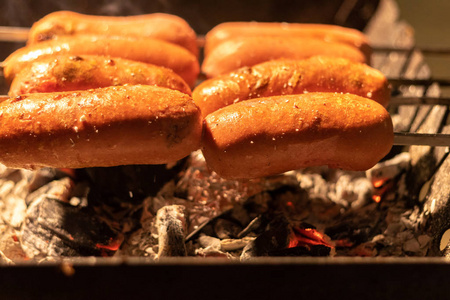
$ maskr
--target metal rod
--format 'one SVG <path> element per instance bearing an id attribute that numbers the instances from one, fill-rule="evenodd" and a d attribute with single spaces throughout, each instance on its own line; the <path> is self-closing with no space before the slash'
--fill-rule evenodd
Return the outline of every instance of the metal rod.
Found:
<path id="1" fill-rule="evenodd" d="M 450 105 L 450 98 L 442 97 L 408 97 L 400 96 L 398 97 L 392 97 L 390 102 L 389 105 L 391 107 L 395 107 L 403 105 Z"/>
<path id="2" fill-rule="evenodd" d="M 439 47 L 416 47 L 394 47 L 375 45 L 372 48 L 374 52 L 404 52 L 419 51 L 425 54 L 435 54 L 450 55 L 450 48 L 438 46 Z M 4 26 L 0 26 L 0 41 L 21 42 L 26 42 L 28 37 L 28 33 L 31 28 L 24 27 Z M 197 39 L 198 46 L 204 46 L 204 35 L 199 35 Z"/>
<path id="3" fill-rule="evenodd" d="M 418 51 L 424 54 L 433 54 L 446 55 L 450 55 L 450 48 L 448 47 L 417 47 L 419 46 L 402 48 L 389 47 L 377 46 L 373 46 L 372 48 L 374 52 L 409 52 Z"/>
<path id="4" fill-rule="evenodd" d="M 450 79 L 442 78 L 437 78 L 421 79 L 417 79 L 397 78 L 388 78 L 388 80 L 390 84 L 395 86 L 404 85 L 417 85 L 428 86 L 434 83 L 436 83 L 442 86 L 450 86 Z"/>
<path id="5" fill-rule="evenodd" d="M 24 42 L 27 41 L 29 29 L 30 28 L 20 27 L 0 26 L 0 41 L 20 42 Z"/>
<path id="6" fill-rule="evenodd" d="M 394 133 L 394 145 L 417 145 L 443 147 L 450 147 L 450 134 L 443 134 L 437 133 L 433 134 L 419 133 L 395 132 Z"/>

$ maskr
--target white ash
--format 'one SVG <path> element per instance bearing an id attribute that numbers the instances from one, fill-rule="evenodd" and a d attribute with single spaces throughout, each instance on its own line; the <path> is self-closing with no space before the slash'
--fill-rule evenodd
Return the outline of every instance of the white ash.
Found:
<path id="1" fill-rule="evenodd" d="M 6 256 L 1 250 L 0 253 L 0 266 L 3 265 L 12 265 L 15 263 L 7 257 Z"/>
<path id="2" fill-rule="evenodd" d="M 186 210 L 184 206 L 180 205 L 171 205 L 169 206 L 165 206 L 158 210 L 156 216 L 155 227 L 157 228 L 158 236 L 158 251 L 157 258 L 165 256 L 173 257 L 174 256 L 187 256 L 187 251 L 185 245 L 185 239 L 187 227 L 186 220 Z"/>
<path id="3" fill-rule="evenodd" d="M 402 152 L 402 153 L 389 160 L 377 164 L 366 172 L 367 178 L 374 182 L 381 179 L 392 179 L 396 177 L 400 174 L 403 173 L 409 169 L 411 161 L 411 157 L 409 152 Z"/>

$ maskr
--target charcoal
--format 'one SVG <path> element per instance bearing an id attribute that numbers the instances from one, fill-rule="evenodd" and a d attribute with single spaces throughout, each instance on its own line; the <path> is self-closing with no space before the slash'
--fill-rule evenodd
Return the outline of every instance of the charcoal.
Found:
<path id="1" fill-rule="evenodd" d="M 179 205 L 170 205 L 162 208 L 157 212 L 155 226 L 158 232 L 158 244 L 159 248 L 158 253 L 158 257 L 162 257 L 167 256 L 171 257 L 178 256 L 187 256 L 187 251 L 185 245 L 185 235 L 187 226 L 186 221 L 186 207 Z"/>
<path id="2" fill-rule="evenodd" d="M 250 232 L 254 231 L 261 227 L 262 220 L 262 216 L 260 215 L 253 219 L 242 231 L 238 233 L 237 237 L 240 238 L 247 236 Z"/>
<path id="3" fill-rule="evenodd" d="M 63 179 L 57 180 L 52 181 L 37 189 L 31 193 L 26 196 L 25 200 L 28 206 L 34 201 L 38 199 L 43 195 L 46 195 L 47 197 L 62 201 L 68 201 L 69 197 L 73 192 L 75 185 L 74 181 L 68 177 L 64 177 Z"/>
<path id="4" fill-rule="evenodd" d="M 282 213 L 278 215 L 274 216 L 272 220 L 269 224 L 266 231 L 258 236 L 255 240 L 249 243 L 244 249 L 241 255 L 240 260 L 246 260 L 260 256 L 268 256 L 270 252 L 281 250 L 287 248 L 289 241 L 290 235 L 292 234 L 291 225 L 290 223 Z"/>
<path id="5" fill-rule="evenodd" d="M 65 177 L 71 176 L 75 177 L 75 170 L 70 170 L 50 168 L 42 168 L 34 172 L 31 177 L 30 175 L 28 189 L 31 194 L 33 192 L 52 181 L 61 179 Z"/>
<path id="6" fill-rule="evenodd" d="M 42 196 L 31 204 L 27 211 L 27 216 L 21 232 L 21 239 L 23 248 L 29 257 L 62 256 L 97 256 L 109 254 L 108 247 L 116 238 L 117 234 L 105 223 L 99 219 L 95 211 L 85 207 L 75 207 L 68 203 L 60 201 L 50 197 Z"/>
<path id="7" fill-rule="evenodd" d="M 450 228 L 450 187 L 449 183 L 450 165 L 450 156 L 448 156 L 435 174 L 429 187 L 424 206 L 424 210 L 422 214 L 423 229 L 425 233 L 432 237 L 432 243 L 429 251 L 429 255 L 434 256 L 441 256 L 450 245 L 446 242 L 441 246 L 445 232 Z"/>
<path id="8" fill-rule="evenodd" d="M 214 230 L 218 238 L 223 239 L 236 238 L 239 233 L 242 229 L 242 227 L 238 224 L 229 220 L 223 219 L 218 219 L 214 226 Z"/>
<path id="9" fill-rule="evenodd" d="M 90 203 L 104 203 L 113 206 L 120 206 L 121 202 L 126 202 L 136 204 L 140 204 L 147 196 L 155 196 L 165 183 L 175 178 L 178 173 L 185 165 L 186 159 L 178 161 L 175 165 L 142 165 L 124 166 L 101 168 L 89 168 L 85 169 L 88 176 L 92 183 L 89 198 Z"/>
<path id="10" fill-rule="evenodd" d="M 407 174 L 407 183 L 410 188 L 405 196 L 408 199 L 411 206 L 417 202 L 419 193 L 422 187 L 432 176 L 435 172 L 440 162 L 440 152 L 435 150 L 435 148 L 427 146 L 410 146 L 411 163 L 412 167 Z M 440 131 L 448 110 L 447 106 L 434 106 L 431 110 L 418 130 L 421 133 L 435 133 Z"/>

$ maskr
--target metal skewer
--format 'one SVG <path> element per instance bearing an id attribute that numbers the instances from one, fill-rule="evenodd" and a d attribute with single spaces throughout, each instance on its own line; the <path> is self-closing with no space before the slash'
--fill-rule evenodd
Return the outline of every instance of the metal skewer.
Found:
<path id="1" fill-rule="evenodd" d="M 399 132 L 394 132 L 394 145 L 421 145 L 425 146 L 450 147 L 450 134 L 441 134 L 439 133 L 433 134 L 417 133 Z"/>
<path id="2" fill-rule="evenodd" d="M 28 37 L 29 28 L 22 27 L 18 27 L 0 26 L 0 41 L 21 42 L 26 42 Z"/>
<path id="3" fill-rule="evenodd" d="M 401 132 L 394 132 L 394 145 L 422 145 L 427 146 L 446 147 L 450 147 L 450 134 L 438 134 L 440 133 L 434 134 L 415 133 Z M 0 103 L 10 98 L 5 95 L 0 95 Z"/>
<path id="4" fill-rule="evenodd" d="M 389 107 L 395 107 L 405 105 L 450 105 L 450 98 L 442 97 L 409 97 L 400 96 L 396 97 L 392 97 L 389 103 Z"/>

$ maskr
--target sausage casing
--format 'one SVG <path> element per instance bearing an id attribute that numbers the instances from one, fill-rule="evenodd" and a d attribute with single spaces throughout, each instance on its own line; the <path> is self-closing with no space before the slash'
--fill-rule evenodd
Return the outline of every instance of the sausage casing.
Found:
<path id="1" fill-rule="evenodd" d="M 118 17 L 116 16 L 99 16 L 87 15 L 69 11 L 58 11 L 49 14 L 33 24 L 29 33 L 28 44 L 32 44 L 67 35 L 72 36 L 80 34 L 109 35 L 135 37 L 148 37 L 163 40 L 180 46 L 187 49 L 197 57 L 199 52 L 196 40 L 196 34 L 185 20 L 175 15 L 160 13 L 147 14 L 143 15 Z"/>
<path id="2" fill-rule="evenodd" d="M 38 93 L 83 90 L 104 87 L 128 84 L 132 85 L 136 84 L 153 85 L 174 89 L 190 95 L 191 91 L 189 87 L 184 80 L 170 69 L 158 66 L 124 59 L 101 56 L 92 56 L 88 55 L 84 56 L 61 55 L 54 57 L 46 57 L 38 59 L 27 65 L 15 76 L 10 87 L 9 96 L 12 97 L 28 93 Z"/>
<path id="3" fill-rule="evenodd" d="M 136 85 L 101 88 L 84 91 L 30 94 L 0 102 L 0 162 L 9 167 L 18 168 L 35 168 L 43 166 L 61 168 L 105 167 L 110 166 L 142 164 L 161 164 L 175 161 L 186 156 L 191 152 L 199 148 L 202 130 L 202 120 L 200 112 L 189 95 L 165 88 L 153 86 Z"/>
<path id="4" fill-rule="evenodd" d="M 317 56 L 303 60 L 275 60 L 266 62 L 250 67 L 244 67 L 235 71 L 206 80 L 194 89 L 193 94 L 194 101 L 200 108 L 204 116 L 220 108 L 231 104 L 249 99 L 280 95 L 297 94 L 308 92 L 338 92 L 354 94 L 374 100 L 386 107 L 390 99 L 390 89 L 386 77 L 379 71 L 361 63 L 356 63 L 346 59 L 321 56 Z"/>
<path id="5" fill-rule="evenodd" d="M 209 31 L 205 37 L 205 55 L 217 46 L 225 41 L 238 37 L 252 37 L 259 36 L 263 37 L 272 36 L 284 36 L 307 37 L 320 39 L 326 41 L 344 43 L 359 49 L 369 58 L 372 52 L 367 38 L 363 33 L 355 29 L 348 28 L 335 25 L 321 24 L 314 24 L 263 22 L 226 22 L 218 25 Z"/>
<path id="6" fill-rule="evenodd" d="M 210 114 L 205 118 L 205 129 L 202 148 L 208 166 L 224 178 L 253 178 L 273 175 L 287 171 L 305 167 L 325 165 L 335 168 L 359 171 L 371 168 L 390 151 L 393 143 L 393 128 L 391 119 L 386 109 L 375 101 L 349 94 L 325 93 L 307 93 L 309 94 L 278 96 L 248 100 L 225 107 Z"/>
<path id="7" fill-rule="evenodd" d="M 271 37 L 252 37 L 236 38 L 225 42 L 216 47 L 206 55 L 202 65 L 202 71 L 209 78 L 232 71 L 245 66 L 252 66 L 266 61 L 283 58 L 286 59 L 305 59 L 314 56 L 321 55 L 325 56 L 346 58 L 355 62 L 368 63 L 368 60 L 361 51 L 354 47 L 342 43 L 328 42 L 322 40 L 311 38 L 283 37 Z"/>
<path id="8" fill-rule="evenodd" d="M 194 86 L 199 72 L 199 64 L 197 58 L 191 53 L 185 49 L 176 45 L 156 39 L 144 38 L 112 37 L 102 36 L 80 35 L 75 37 L 62 37 L 55 40 L 46 41 L 21 48 L 9 55 L 4 62 L 4 75 L 8 82 L 11 82 L 15 75 L 27 65 L 38 58 L 53 56 L 60 54 L 79 55 L 98 55 L 122 58 L 162 66 L 171 69 L 186 81 L 189 86 Z"/>

